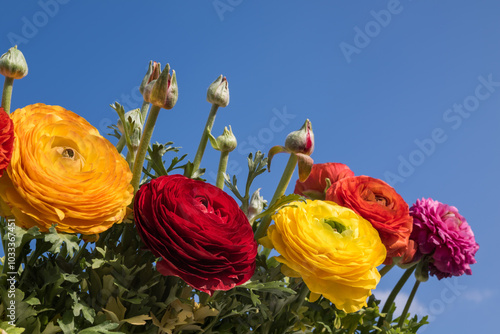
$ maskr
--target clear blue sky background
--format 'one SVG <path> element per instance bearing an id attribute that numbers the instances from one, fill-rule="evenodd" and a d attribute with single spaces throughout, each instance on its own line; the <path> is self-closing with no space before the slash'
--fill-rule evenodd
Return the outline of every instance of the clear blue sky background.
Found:
<path id="1" fill-rule="evenodd" d="M 4 3 L 0 12 L 0 51 L 4 51 L 17 43 L 29 62 L 29 75 L 14 84 L 13 109 L 37 102 L 60 105 L 83 116 L 104 134 L 117 117 L 108 104 L 118 101 L 130 109 L 141 105 L 137 90 L 150 59 L 171 64 L 178 77 L 179 99 L 175 109 L 161 112 L 154 137 L 159 142 L 174 141 L 192 160 L 210 107 L 205 99 L 207 86 L 221 73 L 228 77 L 231 95 L 229 107 L 219 109 L 213 133 L 217 135 L 230 123 L 241 145 L 232 155 L 229 172 L 244 180 L 246 176 L 246 154 L 259 149 L 266 152 L 272 145 L 283 144 L 287 134 L 299 128 L 307 117 L 311 120 L 316 138 L 315 162 L 344 162 L 356 173 L 389 180 L 410 205 L 418 198 L 430 197 L 457 207 L 473 228 L 480 247 L 472 276 L 440 281 L 433 277 L 419 289 L 416 309 L 431 314 L 432 322 L 423 333 L 449 333 L 490 332 L 496 322 L 496 300 L 499 296 L 497 244 L 500 231 L 498 209 L 500 122 L 499 14 L 500 3 L 494 0 L 474 1 L 457 0 L 345 1 L 248 1 L 243 0 L 197 1 L 111 1 L 43 0 L 39 1 L 11 1 Z M 256 180 L 255 187 L 262 187 L 264 196 L 270 199 L 287 158 L 284 154 L 275 158 L 272 172 Z M 394 269 L 379 286 L 380 296 L 386 294 L 402 271 Z M 202 163 L 209 171 L 216 171 L 219 152 L 209 149 Z"/>

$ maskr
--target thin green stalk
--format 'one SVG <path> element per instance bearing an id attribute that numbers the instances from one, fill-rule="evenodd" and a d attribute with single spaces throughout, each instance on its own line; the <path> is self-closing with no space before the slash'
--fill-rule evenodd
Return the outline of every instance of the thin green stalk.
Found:
<path id="1" fill-rule="evenodd" d="M 150 141 L 151 140 L 155 124 L 161 108 L 153 105 L 150 112 L 149 116 L 144 127 L 140 143 L 134 164 L 133 173 L 133 177 L 131 183 L 134 188 L 134 195 L 137 191 L 141 180 L 143 166 L 144 162 L 147 152 Z"/>
<path id="2" fill-rule="evenodd" d="M 127 152 L 126 160 L 129 164 L 130 168 L 133 169 L 134 164 L 136 156 L 137 151 L 132 149 Z"/>
<path id="3" fill-rule="evenodd" d="M 304 281 L 302 284 L 302 285 L 299 290 L 297 298 L 292 306 L 292 311 L 295 311 L 297 315 L 298 313 L 299 315 L 299 310 L 302 306 L 304 302 L 306 297 L 310 290 L 309 289 L 305 283 Z"/>
<path id="4" fill-rule="evenodd" d="M 196 154 L 193 163 L 193 172 L 195 172 L 200 166 L 203 155 L 207 144 L 209 133 L 211 132 L 219 106 L 213 103 L 205 126 L 202 135 Z M 191 174 L 186 176 L 191 177 Z"/>
<path id="5" fill-rule="evenodd" d="M 217 175 L 216 184 L 216 186 L 222 190 L 223 190 L 224 186 L 224 182 L 225 178 L 224 177 L 224 173 L 226 172 L 228 160 L 229 152 L 227 152 L 221 151 L 220 159 L 219 164 Z"/>
<path id="6" fill-rule="evenodd" d="M 283 196 L 292 177 L 297 163 L 297 156 L 291 153 L 287 164 L 274 194 L 270 203 L 270 207 L 282 196 Z M 255 232 L 255 236 L 254 237 L 256 241 L 263 237 L 271 221 L 271 216 L 265 216 L 262 220 L 260 224 Z"/>
<path id="7" fill-rule="evenodd" d="M 11 101 L 14 78 L 5 77 L 2 96 L 1 105 L 4 109 L 7 114 L 10 114 Z"/>
<path id="8" fill-rule="evenodd" d="M 85 251 L 88 244 L 88 242 L 84 242 L 84 243 L 80 248 L 78 252 L 75 256 L 71 261 L 73 265 L 77 264 L 79 260 Z"/>
<path id="9" fill-rule="evenodd" d="M 408 312 L 413 300 L 418 288 L 420 284 L 420 281 L 418 280 L 417 279 L 410 294 L 407 301 L 403 311 L 400 317 L 400 319 L 398 323 L 398 327 L 401 329 L 407 316 Z"/>
<path id="10" fill-rule="evenodd" d="M 385 303 L 381 313 L 387 313 L 389 310 L 398 294 L 413 272 L 415 270 L 416 266 L 411 266 L 413 267 L 407 269 L 404 273 L 391 292 L 388 298 Z M 379 327 L 381 327 L 383 323 L 383 317 L 380 317 L 379 321 L 377 325 Z"/>
<path id="11" fill-rule="evenodd" d="M 380 268 L 379 272 L 382 278 L 385 274 L 387 274 L 395 265 L 396 264 L 393 264 L 389 265 L 385 265 L 381 270 Z"/>

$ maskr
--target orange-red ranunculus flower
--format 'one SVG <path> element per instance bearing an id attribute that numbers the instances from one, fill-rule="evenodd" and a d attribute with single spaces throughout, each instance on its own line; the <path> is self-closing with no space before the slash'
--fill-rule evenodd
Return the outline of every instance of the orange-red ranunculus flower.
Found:
<path id="1" fill-rule="evenodd" d="M 3 108 L 0 108 L 0 178 L 7 167 L 11 159 L 12 152 L 13 148 L 14 138 L 14 128 L 13 123 L 8 114 L 4 110 Z"/>
<path id="2" fill-rule="evenodd" d="M 128 165 L 110 142 L 100 135 L 98 131 L 80 116 L 59 106 L 50 106 L 42 104 L 35 104 L 17 110 L 11 115 L 15 130 L 14 149 L 10 165 L 0 180 L 0 204 L 4 215 L 14 215 L 19 226 L 26 228 L 37 226 L 44 232 L 55 223 L 57 231 L 70 233 L 93 234 L 105 231 L 115 223 L 120 223 L 124 218 L 127 207 L 133 196 L 133 189 L 130 183 L 132 176 Z"/>
<path id="3" fill-rule="evenodd" d="M 294 193 L 313 199 L 325 200 L 325 190 L 327 185 L 326 180 L 328 178 L 332 184 L 343 178 L 353 176 L 354 174 L 347 165 L 340 163 L 324 163 L 320 164 L 314 164 L 310 174 L 304 182 L 296 181 Z"/>
<path id="4" fill-rule="evenodd" d="M 408 245 L 410 235 L 412 231 L 413 221 L 409 213 L 409 209 L 408 205 L 398 193 L 388 184 L 381 180 L 366 176 L 356 176 L 341 179 L 334 183 L 328 190 L 326 196 L 326 200 L 334 201 L 340 205 L 347 207 L 353 210 L 371 223 L 379 233 L 380 237 L 387 250 L 387 257 L 384 264 L 392 264 L 392 257 L 400 257 L 404 255 Z"/>

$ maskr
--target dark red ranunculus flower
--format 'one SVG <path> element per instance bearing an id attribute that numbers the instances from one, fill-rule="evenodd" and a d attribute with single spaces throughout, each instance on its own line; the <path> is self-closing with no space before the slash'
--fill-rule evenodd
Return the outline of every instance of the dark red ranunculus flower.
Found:
<path id="1" fill-rule="evenodd" d="M 341 179 L 334 183 L 328 190 L 326 196 L 326 200 L 333 201 L 342 206 L 348 207 L 370 222 L 374 228 L 378 231 L 381 239 L 387 250 L 387 257 L 384 264 L 392 264 L 392 258 L 404 256 L 409 245 L 409 238 L 412 231 L 413 224 L 413 220 L 409 213 L 409 209 L 408 205 L 404 200 L 393 188 L 383 181 L 367 176 L 355 176 Z"/>
<path id="2" fill-rule="evenodd" d="M 157 270 L 164 275 L 178 276 L 195 288 L 210 294 L 217 290 L 228 290 L 249 280 L 254 273 L 257 248 L 252 229 L 245 215 L 233 198 L 220 189 L 207 183 L 190 179 L 181 175 L 172 175 L 159 177 L 142 186 L 137 193 L 134 204 L 134 212 L 136 227 L 145 245 L 158 257 L 163 258 L 157 262 Z"/>
<path id="3" fill-rule="evenodd" d="M 14 126 L 12 121 L 9 116 L 4 110 L 3 108 L 0 108 L 0 176 L 2 176 L 3 172 L 9 164 L 11 159 L 13 149 L 14 137 Z"/>
<path id="4" fill-rule="evenodd" d="M 308 177 L 304 182 L 296 181 L 294 193 L 313 199 L 317 199 L 324 200 L 325 198 L 326 179 L 328 178 L 332 184 L 343 178 L 354 176 L 354 174 L 347 165 L 340 163 L 324 163 L 320 164 L 314 164 Z"/>

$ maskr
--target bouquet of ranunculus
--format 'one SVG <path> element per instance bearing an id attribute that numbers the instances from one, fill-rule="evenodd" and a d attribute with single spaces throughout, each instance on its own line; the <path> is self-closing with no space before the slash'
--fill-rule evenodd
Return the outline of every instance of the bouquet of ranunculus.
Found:
<path id="1" fill-rule="evenodd" d="M 62 107 L 39 103 L 21 107 L 10 113 L 10 103 L 14 80 L 23 78 L 29 71 L 24 57 L 17 48 L 12 48 L 0 58 L 0 72 L 5 78 L 0 115 L 0 207 L 3 254 L 0 281 L 0 333 L 184 333 L 416 333 L 428 318 L 409 317 L 408 310 L 419 285 L 433 275 L 439 279 L 469 274 L 478 248 L 472 230 L 456 208 L 431 199 L 418 200 L 410 207 L 394 189 L 383 181 L 367 176 L 358 176 L 346 165 L 339 163 L 313 164 L 314 137 L 311 122 L 307 119 L 300 129 L 289 134 L 282 145 L 273 146 L 266 156 L 258 151 L 248 156 L 248 176 L 242 188 L 237 186 L 237 178 L 226 173 L 228 157 L 238 143 L 229 125 L 218 138 L 211 133 L 218 109 L 229 105 L 229 91 L 227 79 L 221 75 L 208 88 L 207 99 L 211 107 L 198 149 L 191 162 L 185 155 L 166 158 L 180 149 L 167 144 L 150 143 L 160 109 L 173 109 L 178 98 L 176 75 L 168 64 L 162 71 L 159 63 L 152 61 L 140 87 L 144 102 L 141 109 L 127 111 L 117 102 L 111 106 L 118 114 L 117 124 L 111 128 L 118 144 L 113 145 L 82 117 Z M 254 183 L 258 176 L 271 168 L 271 160 L 279 153 L 289 154 L 288 163 L 281 173 L 274 170 L 277 186 L 271 199 L 265 200 Z M 383 306 L 372 293 L 383 276 L 393 267 L 406 269 Z M 202 159 L 208 143 L 221 153 L 215 186 L 203 179 Z M 400 316 L 394 317 L 396 295 L 414 272 L 415 285 Z M 299 176 L 293 194 L 285 194 L 296 168 Z"/>

